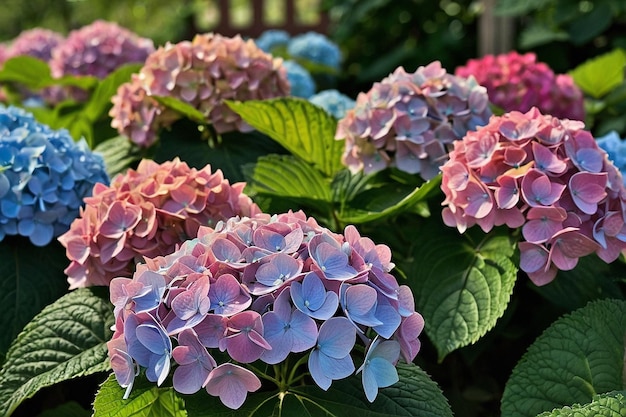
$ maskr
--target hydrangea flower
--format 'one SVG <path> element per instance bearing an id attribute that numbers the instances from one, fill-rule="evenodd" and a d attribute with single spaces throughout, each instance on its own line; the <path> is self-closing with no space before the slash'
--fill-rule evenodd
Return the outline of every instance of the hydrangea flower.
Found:
<path id="1" fill-rule="evenodd" d="M 486 90 L 471 77 L 467 79 L 448 74 L 438 60 L 426 66 L 419 67 L 412 75 L 400 67 L 388 77 L 374 84 L 369 93 L 359 93 L 355 105 L 338 124 L 336 138 L 345 140 L 344 163 L 353 173 L 362 170 L 366 173 L 376 172 L 391 166 L 412 174 L 419 173 L 426 181 L 439 174 L 439 168 L 447 159 L 447 154 L 452 143 L 464 136 L 466 132 L 487 123 L 491 114 Z"/>
<path id="2" fill-rule="evenodd" d="M 79 214 L 84 198 L 90 196 L 94 183 L 108 183 L 109 179 L 106 173 L 103 159 L 92 152 L 84 140 L 75 142 L 66 130 L 52 130 L 48 126 L 38 123 L 31 114 L 17 108 L 0 106 L 0 241 L 8 235 L 21 235 L 29 238 L 32 243 L 38 246 L 45 246 L 55 237 L 67 231 L 71 223 Z"/>
<path id="3" fill-rule="evenodd" d="M 263 51 L 268 53 L 272 53 L 275 48 L 285 47 L 286 48 L 291 38 L 288 32 L 281 30 L 271 29 L 263 32 L 255 41 L 256 45 Z"/>
<path id="4" fill-rule="evenodd" d="M 52 50 L 64 41 L 64 37 L 59 33 L 49 30 L 41 28 L 33 28 L 35 29 L 26 30 L 22 32 L 13 40 L 8 49 L 6 59 L 25 55 L 34 57 L 46 62 L 50 61 L 52 54 Z"/>
<path id="5" fill-rule="evenodd" d="M 455 74 L 464 77 L 474 76 L 480 85 L 486 87 L 491 102 L 506 112 L 513 111 L 526 112 L 536 106 L 543 114 L 548 114 L 558 118 L 565 118 L 577 120 L 584 120 L 585 113 L 582 92 L 574 83 L 572 77 L 568 75 L 555 75 L 548 65 L 537 61 L 534 53 L 519 54 L 515 50 L 505 54 L 495 55 L 487 55 L 479 59 L 470 59 L 465 66 L 457 67 Z"/>
<path id="6" fill-rule="evenodd" d="M 411 363 L 420 348 L 418 337 L 423 327 L 423 318 L 414 309 L 412 290 L 399 284 L 389 271 L 394 267 L 389 248 L 360 235 L 354 226 L 348 226 L 342 234 L 332 233 L 301 212 L 289 212 L 276 215 L 258 214 L 251 217 L 233 217 L 213 227 L 200 226 L 195 238 L 186 241 L 170 254 L 153 258 L 146 257 L 131 279 L 118 277 L 111 281 L 111 300 L 116 318 L 115 333 L 108 345 L 112 368 L 120 385 L 132 388 L 132 371 L 139 367 L 146 368 L 149 379 L 160 385 L 170 370 L 174 369 L 173 383 L 175 391 L 192 394 L 203 388 L 211 395 L 218 396 L 226 406 L 235 409 L 242 405 L 248 393 L 261 388 L 259 377 L 248 364 L 259 361 L 272 365 L 281 364 L 294 355 L 299 359 L 290 362 L 306 365 L 313 381 L 326 391 L 334 381 L 355 373 L 356 340 L 370 347 L 360 369 L 368 401 L 374 401 L 379 388 L 389 386 L 399 379 L 395 366 L 400 357 Z M 216 350 L 227 353 L 228 359 L 223 363 L 219 363 Z M 288 370 L 293 377 L 304 378 L 307 373 Z"/>
<path id="7" fill-rule="evenodd" d="M 597 137 L 596 140 L 598 146 L 607 152 L 609 158 L 619 170 L 624 180 L 624 185 L 626 185 L 626 177 L 623 176 L 626 172 L 626 141 L 623 140 L 616 131 L 612 131 L 601 137 Z"/>
<path id="8" fill-rule="evenodd" d="M 248 216 L 258 213 L 259 209 L 243 191 L 244 183 L 231 184 L 224 178 L 221 170 L 211 171 L 209 164 L 200 170 L 191 167 L 177 159 L 159 164 L 151 160 L 142 160 L 136 170 L 131 169 L 115 177 L 110 186 L 96 184 L 93 188 L 93 196 L 85 200 L 86 206 L 67 232 L 58 239 L 65 246 L 70 265 L 65 269 L 71 289 L 93 285 L 108 285 L 114 277 L 128 277 L 132 275 L 135 263 L 145 257 L 156 257 L 170 253 L 181 243 L 197 234 L 199 226 L 209 226 L 236 215 Z M 202 268 L 190 263 L 189 268 Z"/>
<path id="9" fill-rule="evenodd" d="M 322 108 L 337 119 L 341 119 L 345 117 L 347 111 L 355 107 L 356 101 L 334 89 L 330 89 L 321 91 L 309 97 L 308 100 L 312 103 Z"/>
<path id="10" fill-rule="evenodd" d="M 289 56 L 294 59 L 324 66 L 336 71 L 340 69 L 342 57 L 341 52 L 337 44 L 336 44 L 323 34 L 315 32 L 309 32 L 292 37 L 287 46 L 287 51 Z"/>
<path id="11" fill-rule="evenodd" d="M 240 130 L 246 132 L 253 129 L 225 104 L 223 100 L 241 100 L 264 99 L 289 95 L 289 83 L 280 58 L 274 58 L 257 47 L 252 40 L 245 41 L 239 36 L 230 38 L 210 33 L 196 35 L 192 41 L 185 41 L 175 44 L 168 44 L 158 49 L 148 57 L 138 76 L 133 78 L 129 84 L 122 84 L 113 100 L 113 107 L 110 112 L 113 127 L 140 146 L 148 147 L 156 141 L 156 134 L 160 127 L 169 126 L 178 116 L 162 107 L 152 96 L 174 97 L 191 105 L 202 112 L 218 133 Z"/>
<path id="12" fill-rule="evenodd" d="M 308 98 L 315 93 L 316 87 L 312 76 L 307 70 L 296 62 L 291 60 L 285 60 L 283 65 L 287 73 L 287 78 L 290 85 L 290 94 L 295 97 Z"/>
<path id="13" fill-rule="evenodd" d="M 114 23 L 101 20 L 97 20 L 92 23 L 70 32 L 65 41 L 58 45 L 52 52 L 52 57 L 49 62 L 53 78 L 69 75 L 76 76 L 93 76 L 99 79 L 103 79 L 112 72 L 124 64 L 137 63 L 143 63 L 150 53 L 154 52 L 154 45 L 151 39 L 141 37 L 134 33 Z M 77 88 L 67 89 L 52 88 L 45 91 L 46 99 L 54 103 L 69 97 L 78 101 L 84 101 L 87 97 L 86 92 Z"/>
<path id="14" fill-rule="evenodd" d="M 595 252 L 606 263 L 614 261 L 626 247 L 626 216 L 623 209 L 626 202 L 626 193 L 620 173 L 581 122 L 541 114 L 538 109 L 534 108 L 526 113 L 511 112 L 499 117 L 492 117 L 488 125 L 470 132 L 460 141 L 456 142 L 449 161 L 442 167 L 442 189 L 446 196 L 443 212 L 444 223 L 461 231 L 477 223 L 486 233 L 494 226 L 505 224 L 512 228 L 521 227 L 523 241 L 519 243 L 521 257 L 520 266 L 536 285 L 543 285 L 553 280 L 558 270 L 569 270 L 575 267 L 579 258 Z"/>

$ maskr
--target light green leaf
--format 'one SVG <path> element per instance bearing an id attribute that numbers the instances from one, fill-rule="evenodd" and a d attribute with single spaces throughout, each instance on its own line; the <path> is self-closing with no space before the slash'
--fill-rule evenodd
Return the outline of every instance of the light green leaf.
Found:
<path id="1" fill-rule="evenodd" d="M 595 98 L 601 98 L 623 82 L 624 80 L 624 70 L 626 66 L 626 52 L 618 48 L 608 53 L 598 56 L 583 63 L 570 72 L 576 84 L 587 94 Z"/>
<path id="2" fill-rule="evenodd" d="M 337 121 L 324 110 L 303 99 L 290 97 L 259 101 L 255 100 L 243 102 L 226 102 L 232 109 L 241 116 L 244 121 L 259 131 L 266 134 L 279 143 L 295 156 L 311 164 L 327 176 L 331 177 L 342 169 L 341 157 L 344 147 L 343 141 L 338 141 L 334 139 Z"/>
<path id="3" fill-rule="evenodd" d="M 94 403 L 94 412 L 93 417 L 187 417 L 187 413 L 184 408 L 184 402 L 171 387 L 167 388 L 161 388 L 150 382 L 144 377 L 136 378 L 135 383 L 128 399 L 123 399 L 125 389 L 121 388 L 117 382 L 114 375 L 111 375 L 103 384 L 96 396 Z"/>
<path id="4" fill-rule="evenodd" d="M 31 397 L 42 388 L 74 378 L 108 370 L 106 342 L 110 339 L 112 333 L 110 328 L 113 323 L 113 311 L 104 289 L 77 289 L 43 309 L 24 329 L 12 345 L 7 355 L 7 359 L 0 373 L 0 415 L 8 416 L 26 399 Z M 36 258 L 38 265 L 46 265 L 40 258 Z"/>
<path id="5" fill-rule="evenodd" d="M 173 97 L 165 96 L 149 96 L 164 106 L 173 110 L 179 113 L 180 115 L 190 119 L 199 124 L 207 124 L 207 119 L 204 114 L 193 106 L 185 102 L 180 100 Z"/>
<path id="6" fill-rule="evenodd" d="M 102 117 L 105 113 L 112 105 L 111 99 L 117 92 L 118 87 L 122 84 L 129 81 L 132 73 L 137 73 L 143 64 L 127 64 L 118 68 L 99 83 L 85 107 L 84 112 L 85 116 L 92 122 L 94 122 Z"/>
<path id="7" fill-rule="evenodd" d="M 626 332 L 626 302 L 617 300 L 602 300 L 590 303 L 586 306 L 557 320 L 532 344 L 514 369 L 505 387 L 501 405 L 502 415 L 514 417 L 535 416 L 539 413 L 568 405 L 589 403 L 597 394 L 624 389 L 623 373 L 624 365 L 624 336 Z"/>
<path id="8" fill-rule="evenodd" d="M 623 417 L 626 413 L 626 399 L 624 396 L 624 391 L 620 392 L 616 392 L 595 396 L 592 402 L 584 405 L 577 404 L 572 406 L 568 406 L 548 412 L 542 413 L 536 417 Z"/>
<path id="9" fill-rule="evenodd" d="M 63 271 L 68 263 L 64 249 L 55 239 L 45 247 L 37 247 L 31 244 L 27 238 L 8 236 L 0 242 L 0 303 L 3 307 L 3 313 L 0 317 L 0 354 L 5 354 L 13 340 L 28 322 L 47 305 L 51 303 L 66 293 L 68 285 Z"/>
<path id="10" fill-rule="evenodd" d="M 104 159 L 107 172 L 111 178 L 118 174 L 123 172 L 135 162 L 141 158 L 138 148 L 125 136 L 117 136 L 104 141 L 99 144 L 95 147 L 94 151 L 102 155 Z"/>
<path id="11" fill-rule="evenodd" d="M 85 89 L 89 89 L 94 87 L 98 81 L 97 78 L 89 76 L 82 76 L 78 77 L 68 76 L 57 78 L 51 76 L 50 69 L 47 63 L 39 59 L 29 56 L 17 56 L 4 62 L 0 75 L 0 82 L 15 82 L 36 90 L 53 85 L 58 85 L 75 86 Z"/>
<path id="12" fill-rule="evenodd" d="M 441 361 L 449 353 L 457 349 L 475 342 L 495 326 L 496 322 L 503 314 L 510 300 L 517 273 L 516 264 L 512 261 L 515 251 L 514 243 L 508 234 L 508 230 L 496 229 L 487 234 L 476 228 L 470 229 L 463 235 L 459 235 L 457 230 L 444 226 L 439 218 L 430 218 L 423 227 L 415 231 L 415 245 L 412 251 L 412 256 L 402 268 L 407 273 L 409 286 L 413 289 L 416 300 L 416 310 L 423 315 L 425 322 L 425 331 L 436 347 Z"/>

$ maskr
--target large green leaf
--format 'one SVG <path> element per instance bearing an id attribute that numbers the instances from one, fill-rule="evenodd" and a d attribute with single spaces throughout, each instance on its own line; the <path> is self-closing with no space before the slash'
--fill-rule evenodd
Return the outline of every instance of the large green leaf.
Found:
<path id="1" fill-rule="evenodd" d="M 45 410 L 45 411 L 38 415 L 38 417 L 56 417 L 60 416 L 67 417 L 88 417 L 91 415 L 90 411 L 84 409 L 81 405 L 76 402 L 70 402 L 64 403 L 57 407 Z"/>
<path id="2" fill-rule="evenodd" d="M 68 264 L 64 248 L 55 240 L 43 248 L 32 245 L 27 238 L 12 236 L 8 236 L 0 242 L 0 304 L 5 309 L 0 318 L 0 354 L 4 355 L 7 351 L 10 344 L 28 322 L 47 305 L 59 298 L 66 292 L 68 284 L 63 270 Z"/>
<path id="3" fill-rule="evenodd" d="M 104 159 L 107 172 L 111 178 L 118 174 L 123 172 L 141 158 L 138 148 L 125 136 L 117 136 L 102 142 L 95 147 L 94 151 L 102 155 Z"/>
<path id="4" fill-rule="evenodd" d="M 90 76 L 83 76 L 77 77 L 67 76 L 60 78 L 53 78 L 47 63 L 39 59 L 29 56 L 16 56 L 4 62 L 0 75 L 0 82 L 15 82 L 36 90 L 53 85 L 61 85 L 74 86 L 86 89 L 93 88 L 98 82 L 97 78 Z"/>
<path id="5" fill-rule="evenodd" d="M 199 124 L 207 124 L 207 119 L 204 114 L 193 106 L 188 103 L 173 97 L 167 96 L 150 96 L 164 106 L 169 108 L 177 112 L 182 116 L 190 119 Z"/>
<path id="6" fill-rule="evenodd" d="M 338 141 L 334 139 L 337 121 L 324 110 L 303 99 L 290 97 L 259 101 L 255 100 L 240 102 L 228 102 L 229 106 L 243 118 L 251 126 L 275 140 L 294 155 L 311 164 L 330 178 L 342 168 L 341 157 L 344 147 L 343 141 Z"/>
<path id="7" fill-rule="evenodd" d="M 585 62 L 574 69 L 570 73 L 577 85 L 587 94 L 595 98 L 601 98 L 623 82 L 624 80 L 624 70 L 626 66 L 626 52 L 621 49 L 616 49 L 608 53 L 599 56 Z"/>
<path id="8" fill-rule="evenodd" d="M 568 29 L 571 42 L 575 45 L 581 45 L 592 40 L 595 37 L 600 35 L 610 27 L 613 19 L 613 13 L 611 6 L 608 2 L 598 1 L 589 13 L 582 14 L 570 23 Z"/>
<path id="9" fill-rule="evenodd" d="M 144 377 L 137 378 L 128 399 L 123 399 L 124 391 L 118 384 L 115 378 L 112 374 L 103 384 L 96 396 L 94 403 L 94 412 L 93 417 L 150 417 L 154 416 L 163 417 L 187 417 L 187 413 L 184 408 L 184 401 L 172 388 L 158 387 L 153 383 L 151 383 Z"/>
<path id="10" fill-rule="evenodd" d="M 108 301 L 106 291 L 101 289 L 79 289 L 66 295 L 44 309 L 24 328 L 9 350 L 6 361 L 0 373 L 0 416 L 8 416 L 26 399 L 31 397 L 42 388 L 70 379 L 103 371 L 109 370 L 106 345 L 112 334 L 110 328 L 113 323 L 112 307 Z M 35 258 L 38 265 L 46 265 L 40 258 Z"/>
<path id="11" fill-rule="evenodd" d="M 532 344 L 514 369 L 506 385 L 502 400 L 502 415 L 514 417 L 535 416 L 539 413 L 568 405 L 590 403 L 595 395 L 612 391 L 624 389 L 623 373 L 624 365 L 624 337 L 626 333 L 626 302 L 619 300 L 602 300 L 590 303 L 585 307 L 559 319 L 554 323 Z"/>
<path id="12" fill-rule="evenodd" d="M 517 273 L 516 265 L 511 259 L 515 252 L 514 243 L 508 234 L 508 230 L 496 229 L 487 234 L 476 228 L 470 229 L 462 236 L 454 229 L 444 226 L 439 218 L 430 218 L 421 229 L 415 230 L 415 245 L 412 251 L 412 256 L 402 268 L 408 275 L 408 284 L 413 290 L 416 300 L 416 308 L 425 318 L 425 331 L 436 347 L 441 361 L 450 352 L 475 342 L 495 326 L 497 319 L 503 315 L 511 296 Z"/>
<path id="13" fill-rule="evenodd" d="M 542 413 L 536 417 L 623 417 L 626 413 L 626 399 L 623 392 L 616 392 L 595 396 L 592 402 L 584 405 L 577 404 L 572 406 L 568 406 L 548 412 Z"/>

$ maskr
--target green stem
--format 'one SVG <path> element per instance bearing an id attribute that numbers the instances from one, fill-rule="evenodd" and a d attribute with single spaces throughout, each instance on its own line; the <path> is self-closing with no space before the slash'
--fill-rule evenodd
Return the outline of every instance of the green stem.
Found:
<path id="1" fill-rule="evenodd" d="M 250 364 L 247 364 L 247 367 L 260 377 L 272 382 L 278 386 L 282 385 L 281 384 L 277 379 L 263 372 L 259 369 L 255 367 Z"/>
<path id="2" fill-rule="evenodd" d="M 308 360 L 308 354 L 300 358 L 291 369 L 291 371 L 287 380 L 287 386 L 291 386 L 296 382 L 302 378 L 308 374 L 306 372 L 297 376 L 296 377 L 296 373 L 301 366 Z"/>

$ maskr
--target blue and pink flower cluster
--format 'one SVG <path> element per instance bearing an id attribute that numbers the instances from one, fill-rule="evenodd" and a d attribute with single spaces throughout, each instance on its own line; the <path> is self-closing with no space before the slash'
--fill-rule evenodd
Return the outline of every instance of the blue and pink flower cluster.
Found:
<path id="1" fill-rule="evenodd" d="M 241 406 L 249 393 L 258 390 L 262 385 L 253 363 L 298 365 L 305 362 L 313 382 L 326 391 L 334 381 L 360 371 L 366 396 L 372 402 L 380 389 L 399 381 L 395 365 L 400 358 L 411 363 L 420 348 L 418 337 L 424 326 L 422 316 L 415 311 L 414 298 L 409 287 L 399 284 L 389 272 L 394 266 L 389 248 L 360 235 L 354 226 L 347 226 L 343 234 L 332 233 L 301 212 L 289 212 L 278 215 L 259 214 L 252 217 L 233 217 L 213 228 L 201 227 L 196 238 L 185 242 L 176 252 L 163 257 L 147 258 L 145 264 L 139 264 L 133 278 L 116 278 L 111 283 L 111 300 L 115 307 L 115 333 L 108 347 L 112 367 L 121 386 L 127 387 L 127 397 L 140 368 L 145 368 L 147 379 L 161 385 L 173 369 L 173 386 L 176 391 L 189 394 L 205 389 L 210 395 L 218 396 L 226 406 L 235 409 Z M 352 352 L 358 340 L 365 346 L 365 356 L 357 370 Z M 225 355 L 218 352 L 226 352 L 228 361 L 217 363 Z"/>

